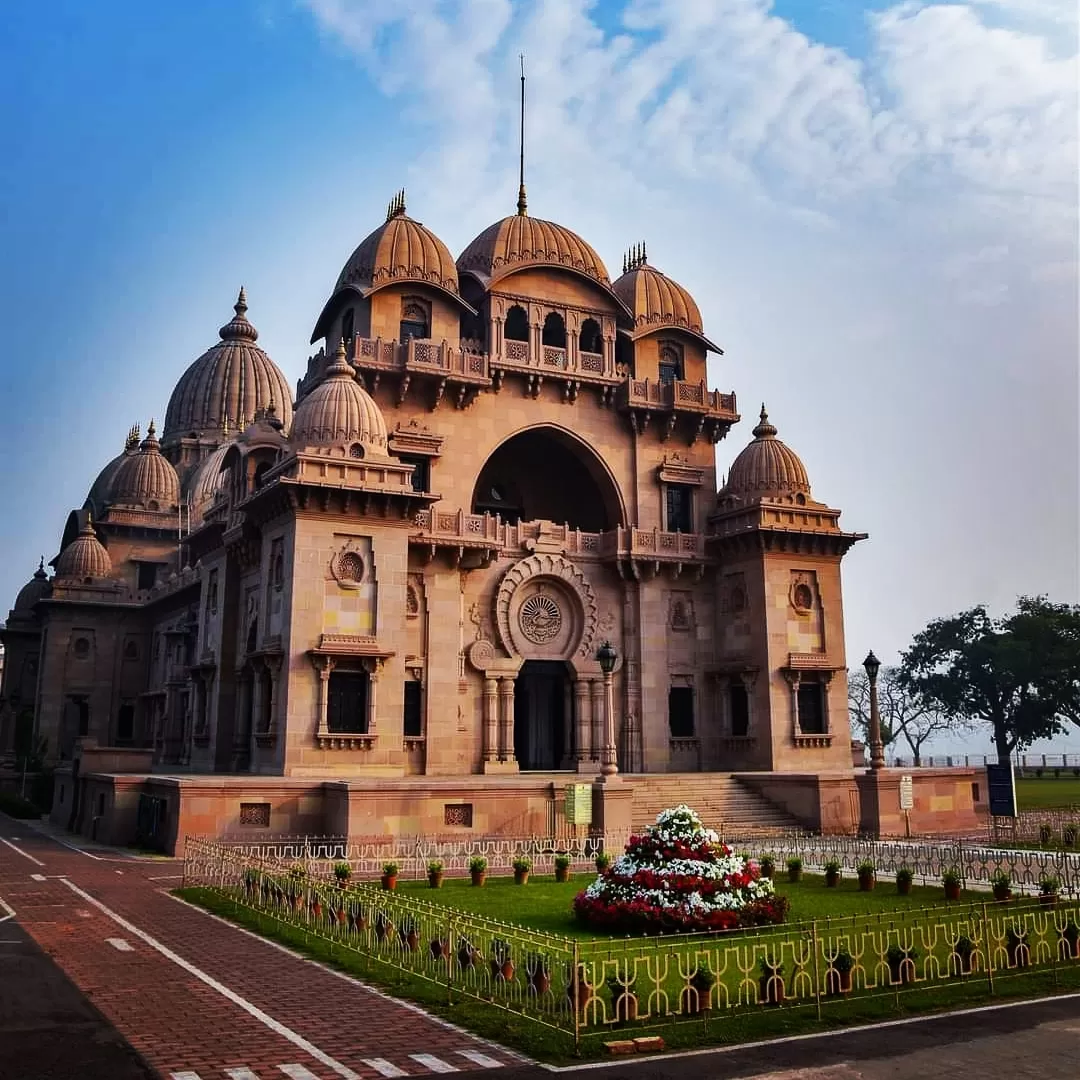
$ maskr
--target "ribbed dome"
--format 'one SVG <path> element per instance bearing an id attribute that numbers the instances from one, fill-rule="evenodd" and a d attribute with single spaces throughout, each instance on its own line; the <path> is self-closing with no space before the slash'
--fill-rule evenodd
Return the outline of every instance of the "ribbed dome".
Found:
<path id="1" fill-rule="evenodd" d="M 234 311 L 236 316 L 219 331 L 221 340 L 202 355 L 188 368 L 175 387 L 167 408 L 163 437 L 166 444 L 190 434 L 219 437 L 226 423 L 241 429 L 254 418 L 256 411 L 273 403 L 286 425 L 291 418 L 292 406 L 291 390 L 283 374 L 265 352 L 255 345 L 259 333 L 246 318 L 247 306 L 245 292 L 241 289 Z"/>
<path id="2" fill-rule="evenodd" d="M 17 596 L 12 611 L 20 613 L 29 613 L 39 601 L 49 594 L 50 588 L 47 574 L 44 569 L 43 558 L 37 570 L 31 579 L 22 587 Z"/>
<path id="3" fill-rule="evenodd" d="M 746 497 L 802 494 L 810 496 L 810 484 L 806 470 L 798 455 L 777 438 L 777 429 L 770 423 L 764 405 L 762 406 L 759 423 L 753 430 L 755 438 L 738 456 L 732 465 L 726 484 L 720 493 L 720 497 L 739 496 Z"/>
<path id="4" fill-rule="evenodd" d="M 636 327 L 641 328 L 654 325 L 669 325 L 687 328 L 699 334 L 703 332 L 702 319 L 698 306 L 688 291 L 647 262 L 643 247 L 629 262 L 623 274 L 612 286 L 613 290 L 633 314 Z"/>
<path id="5" fill-rule="evenodd" d="M 79 580 L 108 577 L 111 572 L 111 560 L 107 551 L 97 538 L 89 514 L 80 534 L 62 551 L 55 566 L 57 580 Z"/>
<path id="6" fill-rule="evenodd" d="M 289 441 L 296 447 L 334 447 L 351 448 L 356 443 L 379 456 L 387 454 L 387 431 L 384 419 L 376 403 L 358 382 L 341 343 L 321 382 L 298 404 Z"/>
<path id="7" fill-rule="evenodd" d="M 405 214 L 404 192 L 401 192 L 390 205 L 386 222 L 365 238 L 348 259 L 335 285 L 334 293 L 347 285 L 378 288 L 393 281 L 414 281 L 435 285 L 454 294 L 458 294 L 458 274 L 453 258 L 445 244 L 426 227 Z"/>
<path id="8" fill-rule="evenodd" d="M 115 474 L 110 485 L 107 498 L 108 504 L 138 507 L 150 510 L 171 510 L 179 504 L 180 488 L 178 476 L 172 465 L 161 453 L 152 420 L 146 437 L 142 442 L 137 453 L 125 456 Z"/>
<path id="9" fill-rule="evenodd" d="M 120 466 L 127 457 L 137 452 L 140 442 L 138 425 L 134 425 L 129 431 L 123 452 L 111 460 L 100 472 L 92 485 L 84 503 L 84 507 L 99 515 L 103 513 L 108 503 L 110 487 Z"/>
<path id="10" fill-rule="evenodd" d="M 207 510 L 214 501 L 224 482 L 224 475 L 221 470 L 225 455 L 233 444 L 229 441 L 218 447 L 201 462 L 193 475 L 189 489 L 189 502 L 192 528 L 201 523 Z"/>
<path id="11" fill-rule="evenodd" d="M 528 265 L 555 266 L 574 270 L 610 287 L 610 280 L 603 262 L 593 248 L 574 232 L 558 224 L 522 214 L 518 214 L 503 219 L 487 228 L 472 241 L 457 260 L 458 271 L 471 271 L 491 280 L 513 270 Z"/>

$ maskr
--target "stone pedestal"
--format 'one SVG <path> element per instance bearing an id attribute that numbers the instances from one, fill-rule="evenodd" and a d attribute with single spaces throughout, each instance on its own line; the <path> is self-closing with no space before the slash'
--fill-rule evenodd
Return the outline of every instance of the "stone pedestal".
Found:
<path id="1" fill-rule="evenodd" d="M 985 826 L 982 809 L 985 805 L 986 785 L 982 770 L 967 768 L 914 768 L 910 770 L 896 769 L 869 770 L 855 775 L 855 780 L 859 795 L 860 816 L 859 829 L 864 834 L 893 837 L 912 835 L 955 835 L 981 831 Z M 911 776 L 914 806 L 907 813 L 900 807 L 900 789 L 902 776 Z"/>
<path id="2" fill-rule="evenodd" d="M 616 776 L 593 784 L 593 817 L 592 826 L 594 830 L 609 836 L 628 836 L 632 832 L 633 808 L 633 788 Z"/>

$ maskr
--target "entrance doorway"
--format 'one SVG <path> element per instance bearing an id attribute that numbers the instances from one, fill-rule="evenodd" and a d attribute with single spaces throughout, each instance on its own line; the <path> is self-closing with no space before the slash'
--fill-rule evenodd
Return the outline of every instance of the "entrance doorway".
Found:
<path id="1" fill-rule="evenodd" d="M 566 664 L 560 661 L 545 661 L 529 660 L 524 663 L 515 681 L 514 716 L 514 752 L 520 769 L 524 771 L 548 771 L 562 768 L 569 745 L 567 737 L 568 722 L 569 682 Z"/>

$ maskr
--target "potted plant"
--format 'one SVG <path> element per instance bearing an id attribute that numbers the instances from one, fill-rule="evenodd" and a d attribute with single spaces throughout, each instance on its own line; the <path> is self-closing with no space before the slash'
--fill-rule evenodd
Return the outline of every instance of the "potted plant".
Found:
<path id="1" fill-rule="evenodd" d="M 759 1000 L 765 1005 L 780 1005 L 784 1002 L 783 965 L 779 960 L 771 959 L 766 955 L 760 959 Z"/>
<path id="2" fill-rule="evenodd" d="M 1039 895 L 1040 903 L 1045 906 L 1052 906 L 1056 905 L 1060 889 L 1060 881 L 1055 875 L 1045 874 L 1040 878 L 1039 885 Z"/>
<path id="3" fill-rule="evenodd" d="M 605 983 L 611 995 L 614 1014 L 619 1021 L 633 1021 L 637 1019 L 637 1002 L 636 997 L 628 984 L 629 980 L 625 972 L 618 971 L 614 974 L 607 976 Z"/>
<path id="4" fill-rule="evenodd" d="M 512 865 L 514 873 L 514 880 L 516 885 L 523 885 L 527 883 L 532 866 L 532 860 L 528 857 L 523 855 L 519 855 L 513 859 Z"/>
<path id="5" fill-rule="evenodd" d="M 381 881 L 382 889 L 392 891 L 396 890 L 399 866 L 396 862 L 390 861 L 383 864 Z"/>
<path id="6" fill-rule="evenodd" d="M 831 859 L 824 864 L 825 880 L 826 886 L 832 888 L 837 886 L 841 876 L 841 865 L 839 861 L 835 859 Z"/>
<path id="7" fill-rule="evenodd" d="M 492 939 L 490 966 L 493 979 L 501 978 L 508 982 L 513 979 L 515 969 L 512 960 L 512 954 L 510 944 L 501 938 Z"/>
<path id="8" fill-rule="evenodd" d="M 612 863 L 612 858 L 609 852 L 599 852 L 595 858 L 595 866 L 598 873 L 603 874 L 608 871 Z"/>
<path id="9" fill-rule="evenodd" d="M 550 960 L 546 955 L 535 952 L 531 952 L 526 955 L 525 963 L 526 975 L 530 992 L 539 997 L 548 992 L 551 982 L 551 971 Z"/>
<path id="10" fill-rule="evenodd" d="M 976 946 L 970 937 L 966 935 L 960 935 L 953 944 L 953 955 L 956 959 L 956 965 L 961 975 L 969 975 L 972 970 L 972 956 L 975 951 Z"/>
<path id="11" fill-rule="evenodd" d="M 463 936 L 459 938 L 459 946 L 457 954 L 458 963 L 462 970 L 471 970 L 475 968 L 479 959 L 482 961 L 482 956 L 467 937 Z"/>
<path id="12" fill-rule="evenodd" d="M 913 880 L 913 873 L 911 869 L 905 866 L 901 866 L 896 873 L 896 879 L 897 891 L 899 895 L 909 895 L 911 891 Z"/>
<path id="13" fill-rule="evenodd" d="M 469 867 L 472 885 L 478 887 L 484 885 L 486 878 L 486 874 L 488 863 L 485 857 L 477 855 L 470 859 Z"/>
<path id="14" fill-rule="evenodd" d="M 435 938 L 429 944 L 429 948 L 430 954 L 433 960 L 438 961 L 448 955 L 449 947 L 447 939 Z"/>
<path id="15" fill-rule="evenodd" d="M 991 882 L 992 892 L 996 901 L 1001 902 L 1005 902 L 1011 899 L 1012 895 L 1011 886 L 1011 877 L 1003 870 L 999 869 L 992 874 Z"/>
<path id="16" fill-rule="evenodd" d="M 1029 949 L 1026 943 L 1027 930 L 1017 924 L 1008 927 L 1006 931 L 1006 946 L 1009 964 L 1018 968 L 1027 968 L 1029 961 Z"/>
<path id="17" fill-rule="evenodd" d="M 703 965 L 698 965 L 689 980 L 688 985 L 682 992 L 681 1011 L 687 1015 L 696 1015 L 712 1008 L 712 989 L 716 981 L 716 977 L 708 967 Z"/>
<path id="18" fill-rule="evenodd" d="M 437 889 L 442 887 L 444 870 L 444 861 L 435 859 L 428 862 L 427 867 L 428 883 L 430 888 Z"/>
<path id="19" fill-rule="evenodd" d="M 558 882 L 568 882 L 571 863 L 571 858 L 568 854 L 560 853 L 555 856 L 554 862 L 555 880 Z"/>
<path id="20" fill-rule="evenodd" d="M 913 982 L 915 977 L 915 967 L 914 962 L 919 956 L 918 950 L 914 947 L 904 948 L 896 943 L 888 948 L 886 955 L 886 959 L 890 972 L 891 981 L 903 985 Z"/>
<path id="21" fill-rule="evenodd" d="M 1075 825 L 1066 825 L 1062 831 L 1062 842 L 1065 847 L 1076 847 L 1078 836 L 1080 833 Z"/>
<path id="22" fill-rule="evenodd" d="M 347 862 L 341 861 L 334 864 L 333 870 L 334 876 L 339 886 L 343 888 L 346 886 L 351 876 L 351 865 Z"/>
<path id="23" fill-rule="evenodd" d="M 1040 844 L 1045 845 L 1050 844 L 1054 837 L 1054 831 L 1052 826 L 1048 823 L 1044 822 L 1039 827 L 1039 838 Z"/>
<path id="24" fill-rule="evenodd" d="M 959 872 L 954 868 L 950 868 L 943 873 L 942 878 L 945 896 L 946 900 L 955 901 L 960 899 L 961 885 L 961 878 Z"/>
<path id="25" fill-rule="evenodd" d="M 249 867 L 243 871 L 243 882 L 245 891 L 250 898 L 258 889 L 259 875 L 257 868 Z"/>
<path id="26" fill-rule="evenodd" d="M 787 859 L 786 863 L 789 883 L 796 883 L 800 881 L 803 868 L 803 861 L 800 857 L 794 856 Z"/>
<path id="27" fill-rule="evenodd" d="M 587 970 L 585 964 L 579 964 L 575 972 L 572 964 L 567 964 L 565 968 L 567 978 L 566 989 L 566 998 L 571 1011 L 576 1007 L 579 1015 L 584 1016 L 587 1005 L 592 996 L 592 987 L 587 978 Z"/>
<path id="28" fill-rule="evenodd" d="M 398 928 L 399 937 L 403 947 L 408 951 L 412 952 L 417 949 L 419 941 L 418 927 L 415 919 L 410 916 L 404 916 L 401 921 Z"/>
<path id="29" fill-rule="evenodd" d="M 873 891 L 876 881 L 876 877 L 875 866 L 873 862 L 868 860 L 861 861 L 857 868 L 857 873 L 859 888 L 860 891 Z"/>
<path id="30" fill-rule="evenodd" d="M 376 915 L 374 928 L 377 939 L 381 942 L 385 941 L 393 931 L 393 924 L 388 915 L 384 912 L 380 911 Z"/>
<path id="31" fill-rule="evenodd" d="M 852 972 L 855 962 L 853 957 L 846 947 L 842 946 L 830 961 L 826 979 L 828 993 L 832 994 L 845 993 L 851 991 L 852 981 Z"/>
<path id="32" fill-rule="evenodd" d="M 764 854 L 759 861 L 760 877 L 772 879 L 775 873 L 776 864 L 774 856 Z"/>
<path id="33" fill-rule="evenodd" d="M 1066 959 L 1073 959 L 1080 958 L 1080 926 L 1075 922 L 1070 920 L 1062 931 L 1062 943 L 1060 949 Z"/>

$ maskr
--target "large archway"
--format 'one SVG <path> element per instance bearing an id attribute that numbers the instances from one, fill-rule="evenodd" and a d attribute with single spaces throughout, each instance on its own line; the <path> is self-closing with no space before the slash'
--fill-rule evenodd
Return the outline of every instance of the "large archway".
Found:
<path id="1" fill-rule="evenodd" d="M 625 513 L 617 486 L 606 465 L 594 450 L 572 433 L 551 425 L 542 425 L 523 430 L 508 438 L 493 451 L 482 468 L 474 488 L 472 506 L 473 513 L 497 513 L 509 523 L 544 519 L 590 532 L 603 532 L 625 523 Z"/>

